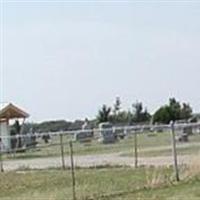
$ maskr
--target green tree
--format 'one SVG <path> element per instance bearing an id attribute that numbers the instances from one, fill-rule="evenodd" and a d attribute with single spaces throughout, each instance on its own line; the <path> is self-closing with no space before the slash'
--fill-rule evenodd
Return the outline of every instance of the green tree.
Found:
<path id="1" fill-rule="evenodd" d="M 154 124 L 155 122 L 167 124 L 171 121 L 172 117 L 171 119 L 171 114 L 170 107 L 167 105 L 165 106 L 160 107 L 155 113 L 154 112 L 153 119 Z"/>
<path id="2" fill-rule="evenodd" d="M 15 135 L 18 134 L 20 134 L 21 127 L 19 122 L 20 121 L 16 120 L 13 126 L 13 129 L 15 133 Z"/>
<path id="3" fill-rule="evenodd" d="M 17 119 L 11 128 L 11 131 L 10 132 L 11 136 L 18 135 L 21 133 L 21 128 L 20 124 L 18 120 Z M 11 148 L 18 148 L 22 147 L 22 141 L 20 137 L 18 138 L 13 137 L 12 139 L 11 137 Z"/>
<path id="4" fill-rule="evenodd" d="M 132 119 L 132 113 L 130 111 L 126 111 L 125 110 L 118 112 L 118 114 L 116 115 L 111 115 L 110 117 L 110 121 L 114 124 L 129 124 Z"/>
<path id="5" fill-rule="evenodd" d="M 180 115 L 181 119 L 188 119 L 192 117 L 192 111 L 193 113 L 191 106 L 189 104 L 185 103 L 184 104 L 183 102 L 181 111 Z"/>
<path id="6" fill-rule="evenodd" d="M 113 113 L 110 117 L 111 122 L 114 124 L 128 124 L 130 120 L 131 116 L 132 115 L 130 111 L 128 111 L 122 110 L 121 106 L 121 102 L 120 97 L 116 97 L 115 102 L 113 108 Z"/>
<path id="7" fill-rule="evenodd" d="M 151 116 L 148 112 L 147 109 L 143 109 L 143 105 L 142 102 L 137 102 L 132 104 L 133 112 L 133 122 L 146 122 L 150 120 Z"/>
<path id="8" fill-rule="evenodd" d="M 184 119 L 189 119 L 192 115 L 192 109 L 189 104 L 183 103 L 182 105 L 174 98 L 170 98 L 169 101 L 168 105 L 163 106 L 161 107 L 154 113 L 153 118 L 153 122 L 164 123 L 168 123 L 172 120 L 174 121 Z"/>
<path id="9" fill-rule="evenodd" d="M 98 110 L 97 120 L 99 123 L 106 122 L 110 121 L 111 113 L 111 108 L 106 106 L 105 103 L 99 111 Z"/>
<path id="10" fill-rule="evenodd" d="M 175 121 L 176 120 L 180 119 L 181 115 L 180 117 L 181 111 L 181 104 L 174 98 L 170 98 L 169 101 L 169 106 L 168 111 L 170 112 L 170 116 L 171 120 Z"/>
<path id="11" fill-rule="evenodd" d="M 113 108 L 114 115 L 117 115 L 119 112 L 121 108 L 121 102 L 120 97 L 116 97 L 116 99 L 114 105 L 114 110 Z"/>

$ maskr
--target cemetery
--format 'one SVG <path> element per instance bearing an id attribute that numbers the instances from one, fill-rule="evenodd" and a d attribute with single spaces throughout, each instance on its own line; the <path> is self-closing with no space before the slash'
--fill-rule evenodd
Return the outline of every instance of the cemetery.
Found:
<path id="1" fill-rule="evenodd" d="M 55 195 L 55 200 L 63 199 L 67 198 L 72 199 L 88 199 L 87 195 L 90 195 L 89 199 L 105 199 L 102 195 L 102 190 L 111 200 L 113 194 L 117 195 L 118 190 L 123 190 L 122 198 L 132 198 L 139 198 L 136 193 L 131 194 L 131 185 L 138 185 L 136 187 L 145 200 L 149 197 L 144 195 L 143 187 L 156 188 L 162 186 L 173 187 L 167 184 L 174 182 L 174 173 L 172 151 L 172 130 L 170 125 L 148 125 L 118 126 L 114 125 L 110 122 L 105 122 L 99 123 L 97 128 L 92 127 L 87 118 L 84 122 L 80 130 L 76 130 L 40 133 L 35 133 L 31 127 L 29 132 L 25 137 L 19 138 L 23 125 L 29 114 L 22 109 L 12 104 L 6 104 L 0 111 L 1 130 L 0 135 L 1 140 L 0 165 L 2 173 L 1 177 L 6 176 L 14 181 L 5 181 L 10 188 L 18 181 L 18 177 L 20 177 L 20 188 L 16 186 L 10 196 L 2 181 L 4 178 L 0 180 L 0 198 L 9 196 L 8 200 L 16 196 L 23 199 L 23 194 L 28 197 L 32 191 L 33 193 L 37 178 L 37 183 L 41 189 L 41 193 L 34 192 L 35 198 L 43 197 L 49 199 L 51 195 Z M 182 181 L 183 171 L 182 164 L 190 166 L 191 162 L 189 158 L 199 153 L 200 134 L 194 131 L 199 129 L 200 123 L 190 124 L 188 123 L 183 126 L 174 124 L 177 129 L 175 130 L 177 146 L 175 148 L 181 165 L 177 165 L 180 175 Z M 190 183 L 196 192 L 198 190 L 199 182 L 192 178 L 200 175 L 196 171 L 194 176 L 190 176 L 195 184 Z M 17 132 L 12 129 L 14 123 L 15 125 L 18 120 L 21 128 Z M 15 151 L 14 158 L 7 153 Z M 23 193 L 19 193 L 21 187 L 25 188 Z M 155 179 L 154 175 L 159 178 L 155 184 Z M 165 195 L 170 197 L 170 193 L 166 192 Z M 55 186 L 54 182 L 58 182 L 59 186 Z M 89 188 L 86 192 L 82 192 L 85 188 Z M 180 184 L 178 178 L 176 185 Z M 60 197 L 60 191 L 62 191 L 62 195 Z M 181 188 L 179 191 L 184 192 Z M 28 184 L 24 183 L 28 180 Z M 75 192 L 74 195 L 71 191 Z"/>

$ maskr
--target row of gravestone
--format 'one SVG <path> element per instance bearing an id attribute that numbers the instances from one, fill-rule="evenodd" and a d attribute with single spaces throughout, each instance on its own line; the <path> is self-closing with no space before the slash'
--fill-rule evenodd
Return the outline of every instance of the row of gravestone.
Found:
<path id="1" fill-rule="evenodd" d="M 109 143 L 115 143 L 118 139 L 118 138 L 122 139 L 128 134 L 126 131 L 126 129 L 122 130 L 120 130 L 114 129 L 114 128 L 111 123 L 107 122 L 99 124 L 99 130 L 97 134 L 99 135 L 99 142 L 106 144 Z M 82 128 L 82 130 L 75 135 L 75 140 L 81 142 L 91 142 L 94 137 L 95 134 L 88 122 L 87 120 L 83 125 Z M 188 136 L 193 134 L 193 130 L 194 131 L 192 127 L 186 127 L 181 130 L 181 134 L 177 134 L 178 139 L 176 140 L 183 142 L 187 142 L 188 140 Z M 145 130 L 149 132 L 151 131 L 149 130 Z M 159 133 L 158 129 L 156 132 L 158 131 Z M 163 129 L 162 131 L 164 131 Z"/>
<path id="2" fill-rule="evenodd" d="M 99 133 L 98 131 L 99 137 L 99 142 L 106 144 L 109 143 L 115 143 L 117 140 L 117 136 L 116 131 L 113 130 L 113 127 L 111 123 L 105 122 L 107 123 L 103 123 L 99 124 Z M 86 121 L 83 125 L 82 128 L 82 130 L 75 135 L 75 140 L 82 143 L 87 142 L 91 142 L 94 137 L 95 133 L 94 132 Z M 122 139 L 122 136 L 121 137 Z"/>

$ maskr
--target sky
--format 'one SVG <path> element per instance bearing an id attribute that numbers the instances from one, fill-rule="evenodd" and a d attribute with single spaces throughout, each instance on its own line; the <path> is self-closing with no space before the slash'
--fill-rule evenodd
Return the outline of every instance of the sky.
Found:
<path id="1" fill-rule="evenodd" d="M 60 1 L 46 0 L 28 1 L 1 0 L 1 43 L 0 102 L 12 102 L 26 110 L 31 116 L 29 121 L 39 121 L 61 119 L 71 120 L 89 118 L 94 118 L 102 104 L 112 106 L 116 97 L 120 96 L 123 109 L 131 109 L 131 104 L 140 100 L 146 108 L 152 113 L 160 106 L 167 103 L 170 97 L 176 97 L 179 101 L 189 102 L 193 108 L 195 112 L 200 112 L 200 95 L 199 91 L 200 79 L 200 2 L 196 1 L 102 1 Z"/>

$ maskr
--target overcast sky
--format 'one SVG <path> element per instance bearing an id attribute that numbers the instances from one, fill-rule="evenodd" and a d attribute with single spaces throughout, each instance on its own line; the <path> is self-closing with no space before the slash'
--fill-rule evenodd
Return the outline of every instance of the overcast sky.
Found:
<path id="1" fill-rule="evenodd" d="M 112 105 L 116 96 L 121 96 L 122 106 L 126 109 L 130 108 L 132 103 L 139 99 L 152 112 L 161 105 L 167 103 L 169 97 L 175 97 L 179 100 L 189 102 L 196 112 L 200 112 L 200 3 L 193 1 L 176 1 L 176 4 L 172 1 L 156 3 L 131 3 L 131 1 L 119 2 L 77 1 L 73 3 L 65 1 L 39 1 L 32 3 L 1 0 L 1 86 L 1 101 L 13 102 L 25 109 L 31 116 L 30 120 L 39 121 L 53 119 L 64 119 L 71 120 L 89 117 L 95 117 L 99 108 L 103 104 Z"/>

